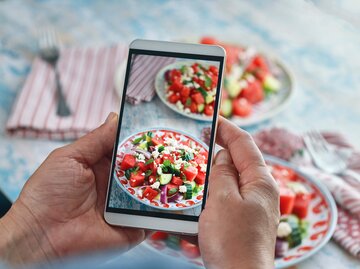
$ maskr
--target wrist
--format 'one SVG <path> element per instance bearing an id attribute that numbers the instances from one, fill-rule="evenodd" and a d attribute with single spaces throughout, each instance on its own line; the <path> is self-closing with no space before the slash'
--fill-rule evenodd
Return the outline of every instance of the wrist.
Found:
<path id="1" fill-rule="evenodd" d="M 18 201 L 17 201 L 3 218 L 0 219 L 0 255 L 1 259 L 10 264 L 24 264 L 47 260 L 55 255 L 54 254 L 53 250 L 41 226 L 31 212 Z"/>

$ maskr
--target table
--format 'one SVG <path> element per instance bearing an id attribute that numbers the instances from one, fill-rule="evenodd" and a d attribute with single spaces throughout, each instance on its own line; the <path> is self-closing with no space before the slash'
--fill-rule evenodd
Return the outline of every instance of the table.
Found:
<path id="1" fill-rule="evenodd" d="M 89 46 L 131 41 L 136 38 L 168 40 L 177 40 L 193 38 L 206 34 L 212 34 L 222 39 L 256 45 L 277 55 L 290 67 L 296 80 L 296 91 L 291 103 L 285 112 L 270 120 L 249 128 L 248 131 L 253 132 L 262 128 L 276 125 L 300 132 L 313 128 L 343 132 L 356 147 L 360 148 L 360 106 L 358 105 L 360 98 L 360 39 L 359 25 L 360 6 L 357 1 L 338 2 L 321 0 L 312 2 L 306 1 L 207 1 L 187 1 L 186 4 L 174 1 L 102 1 L 0 1 L 0 186 L 11 199 L 15 200 L 26 180 L 51 150 L 65 143 L 42 140 L 26 140 L 9 137 L 5 134 L 4 127 L 14 100 L 30 69 L 31 62 L 36 53 L 36 33 L 39 28 L 50 24 L 58 30 L 65 45 Z M 334 243 L 330 242 L 318 253 L 306 261 L 298 265 L 297 268 L 360 268 L 359 262 L 347 254 Z M 126 255 L 135 255 L 142 251 L 141 246 Z"/>

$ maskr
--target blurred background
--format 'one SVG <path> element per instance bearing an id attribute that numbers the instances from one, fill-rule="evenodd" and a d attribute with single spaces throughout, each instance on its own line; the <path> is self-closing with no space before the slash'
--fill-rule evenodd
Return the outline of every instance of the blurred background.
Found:
<path id="1" fill-rule="evenodd" d="M 201 38 L 210 36 L 222 43 L 255 48 L 271 61 L 278 58 L 291 80 L 291 96 L 279 111 L 243 127 L 253 134 L 275 127 L 292 134 L 299 135 L 311 130 L 325 131 L 345 136 L 354 153 L 360 149 L 360 5 L 358 1 L 317 0 L 309 1 L 267 1 L 263 0 L 245 1 L 157 1 L 92 1 L 88 0 L 70 1 L 41 0 L 17 1 L 5 0 L 0 3 L 0 188 L 11 201 L 15 201 L 21 190 L 22 186 L 51 150 L 64 144 L 97 125 L 102 121 L 81 125 L 81 116 L 72 124 L 55 116 L 56 101 L 49 99 L 52 115 L 45 116 L 34 100 L 41 99 L 41 94 L 38 90 L 42 82 L 39 78 L 48 76 L 46 69 L 42 71 L 39 56 L 39 42 L 43 29 L 52 29 L 56 34 L 60 52 L 73 49 L 69 57 L 73 63 L 84 56 L 82 50 L 88 47 L 88 54 L 92 53 L 91 48 L 107 48 L 117 46 L 125 46 L 134 39 L 139 38 L 160 40 L 198 42 Z M 315 255 L 301 262 L 296 268 L 359 268 L 360 234 L 355 233 L 357 252 L 352 252 L 331 241 Z M 64 80 L 71 80 L 71 73 L 81 73 L 81 77 L 95 76 L 97 72 L 84 70 L 65 71 L 70 60 L 60 58 L 59 71 Z M 117 63 L 112 63 L 107 80 L 107 94 L 116 96 L 116 92 L 112 86 L 116 81 Z M 49 135 L 54 129 L 53 120 L 64 130 L 74 132 L 64 138 L 63 134 Z M 117 105 L 111 104 L 100 113 L 111 111 Z M 27 121 L 26 116 L 33 113 L 35 121 Z M 42 130 L 41 124 L 45 121 L 50 127 L 46 130 Z M 38 84 L 29 85 L 35 78 Z M 76 84 L 81 88 L 81 80 Z M 104 90 L 98 85 L 98 91 Z"/>

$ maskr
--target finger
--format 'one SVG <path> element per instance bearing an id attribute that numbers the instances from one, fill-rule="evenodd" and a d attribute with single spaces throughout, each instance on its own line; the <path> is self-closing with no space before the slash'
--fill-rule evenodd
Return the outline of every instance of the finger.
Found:
<path id="1" fill-rule="evenodd" d="M 271 176 L 259 150 L 250 135 L 225 119 L 221 118 L 218 126 L 218 143 L 222 146 L 229 149 L 233 162 L 240 174 L 239 185 L 240 183 L 240 194 L 245 199 L 254 193 L 264 196 L 268 193 L 270 193 L 276 196 L 277 190 L 277 185 L 272 176 Z"/>
<path id="2" fill-rule="evenodd" d="M 232 159 L 228 150 L 222 148 L 217 154 L 214 163 L 212 167 L 209 179 L 209 199 L 215 199 L 220 201 L 218 202 L 223 202 L 227 199 L 234 195 L 238 196 L 239 192 L 239 174 L 236 168 L 233 163 Z"/>
<path id="3" fill-rule="evenodd" d="M 82 161 L 90 166 L 98 162 L 102 158 L 109 155 L 112 152 L 114 145 L 117 128 L 117 121 L 118 117 L 117 114 L 112 112 L 107 118 L 104 124 L 88 134 L 82 137 L 78 140 L 71 144 L 65 147 L 68 150 L 77 157 L 79 161 Z"/>
<path id="4" fill-rule="evenodd" d="M 255 143 L 250 135 L 233 124 L 229 121 L 220 117 L 217 132 L 217 143 L 223 147 L 229 150 L 232 159 L 235 166 L 240 174 L 241 174 L 248 169 L 253 171 L 252 175 L 253 175 L 252 179 L 256 179 L 257 176 L 262 176 L 265 168 L 265 163 L 261 154 Z"/>

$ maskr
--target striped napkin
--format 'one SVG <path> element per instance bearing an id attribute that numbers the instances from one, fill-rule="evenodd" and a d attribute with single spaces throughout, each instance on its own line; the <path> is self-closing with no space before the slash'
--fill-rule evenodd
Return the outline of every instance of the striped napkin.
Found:
<path id="1" fill-rule="evenodd" d="M 304 172 L 309 174 L 318 179 L 329 189 L 337 203 L 338 213 L 338 223 L 333 238 L 336 242 L 354 256 L 360 259 L 360 184 L 357 180 L 350 177 L 341 177 L 325 173 L 314 166 L 309 155 L 307 153 L 301 136 L 292 133 L 282 128 L 273 128 L 266 130 L 262 130 L 254 136 L 255 141 L 262 152 L 281 158 L 296 164 Z M 339 152 L 349 156 L 349 168 L 360 173 L 360 153 L 355 151 L 351 146 L 341 135 L 334 133 L 322 133 L 323 137 L 330 143 L 337 148 Z"/>
<path id="2" fill-rule="evenodd" d="M 9 134 L 14 136 L 60 140 L 75 139 L 99 126 L 110 112 L 119 110 L 119 98 L 114 90 L 114 77 L 117 69 L 127 61 L 128 46 L 120 44 L 116 46 L 97 48 L 69 48 L 62 51 L 58 64 L 61 83 L 63 87 L 64 94 L 72 113 L 70 117 L 57 117 L 56 112 L 56 100 L 54 76 L 54 71 L 48 64 L 39 58 L 35 58 L 31 71 L 22 89 L 18 95 L 6 127 Z M 175 58 L 160 57 L 145 55 L 135 55 L 132 64 L 132 71 L 127 92 L 126 100 L 133 104 L 138 104 L 144 101 L 151 101 L 155 94 L 154 80 L 158 71 L 165 66 L 173 62 Z"/>
<path id="3" fill-rule="evenodd" d="M 156 76 L 160 69 L 174 62 L 175 62 L 175 58 L 146 55 L 134 55 L 132 61 L 131 72 L 128 85 L 127 91 L 126 100 L 132 104 L 138 104 L 144 101 L 151 101 L 155 94 L 154 85 Z"/>
<path id="4" fill-rule="evenodd" d="M 118 107 L 119 100 L 114 91 L 114 74 L 118 64 L 126 59 L 127 46 L 123 45 L 99 48 L 69 48 L 62 51 L 58 64 L 58 68 L 65 97 L 72 112 L 70 117 L 57 117 L 56 112 L 56 100 L 54 76 L 54 71 L 48 64 L 39 58 L 35 58 L 31 71 L 23 87 L 18 96 L 7 124 L 7 130 L 9 134 L 23 137 L 44 138 L 64 140 L 77 138 L 95 128 L 104 121 L 107 115 Z"/>

